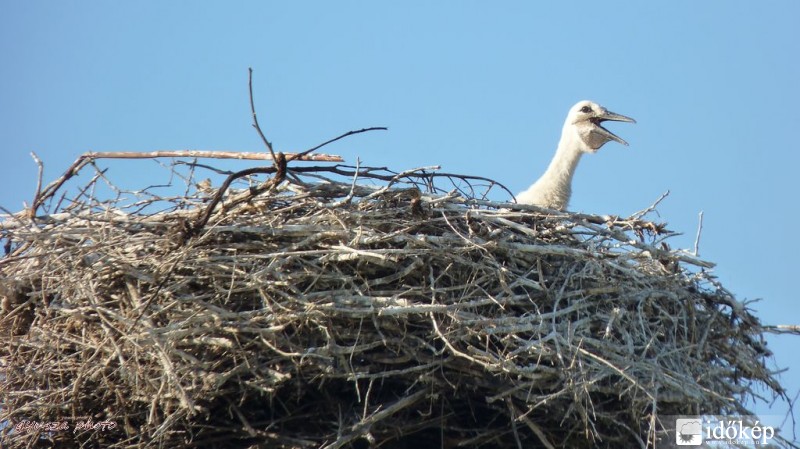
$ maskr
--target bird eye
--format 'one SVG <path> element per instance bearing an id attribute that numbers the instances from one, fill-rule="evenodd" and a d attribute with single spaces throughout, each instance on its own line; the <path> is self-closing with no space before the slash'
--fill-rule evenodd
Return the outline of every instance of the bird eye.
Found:
<path id="1" fill-rule="evenodd" d="M 588 113 L 592 112 L 592 110 L 590 106 L 586 105 L 580 109 L 580 112 L 584 113 Z"/>

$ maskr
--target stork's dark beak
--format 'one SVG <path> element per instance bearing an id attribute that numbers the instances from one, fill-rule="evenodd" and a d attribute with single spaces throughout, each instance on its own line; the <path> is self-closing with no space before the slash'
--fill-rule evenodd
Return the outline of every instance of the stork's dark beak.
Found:
<path id="1" fill-rule="evenodd" d="M 636 123 L 635 119 L 609 111 L 605 111 L 590 120 L 597 126 L 595 132 L 601 135 L 607 140 L 613 140 L 627 146 L 628 144 L 625 140 L 604 128 L 601 123 L 605 121 L 614 121 Z"/>

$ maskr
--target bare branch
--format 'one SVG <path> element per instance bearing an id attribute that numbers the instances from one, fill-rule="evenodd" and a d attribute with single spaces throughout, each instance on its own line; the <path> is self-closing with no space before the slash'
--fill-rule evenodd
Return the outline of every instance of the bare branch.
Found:
<path id="1" fill-rule="evenodd" d="M 115 151 L 107 152 L 88 152 L 83 154 L 82 157 L 97 159 L 113 159 L 117 158 L 124 159 L 135 159 L 164 158 L 168 157 L 177 158 L 233 159 L 240 160 L 273 160 L 274 156 L 270 154 L 255 152 L 221 151 L 212 150 L 159 150 L 147 152 Z M 337 155 L 321 154 L 293 153 L 285 153 L 286 157 L 296 161 L 333 162 L 344 162 L 343 158 Z"/>
<path id="2" fill-rule="evenodd" d="M 800 325 L 763 325 L 764 330 L 770 333 L 777 334 L 787 334 L 800 335 Z"/>
<path id="3" fill-rule="evenodd" d="M 699 253 L 699 245 L 702 231 L 703 227 L 703 215 L 704 217 L 703 211 L 699 211 L 699 220 L 698 227 L 694 244 L 693 256 L 697 257 Z"/>
<path id="4" fill-rule="evenodd" d="M 655 210 L 658 205 L 670 194 L 669 190 L 665 191 L 655 202 L 646 208 L 631 215 L 630 218 L 633 219 L 640 219 L 645 215 Z"/>
<path id="5" fill-rule="evenodd" d="M 253 126 L 257 131 L 263 142 L 269 151 L 272 160 L 275 160 L 275 154 L 271 143 L 267 139 L 262 131 L 258 122 L 255 108 L 252 84 L 252 76 L 253 72 L 252 68 L 248 68 L 249 78 L 248 76 L 249 95 L 252 117 L 253 115 Z"/>
<path id="6" fill-rule="evenodd" d="M 291 157 L 287 156 L 287 161 L 291 161 L 304 156 L 312 152 L 329 144 L 349 136 L 366 132 L 378 130 L 389 130 L 385 127 L 371 127 L 353 131 L 349 131 L 339 136 L 329 140 L 309 149 L 302 152 L 295 156 Z"/>
<path id="7" fill-rule="evenodd" d="M 31 152 L 31 155 L 38 167 L 37 182 L 34 198 L 31 204 L 36 204 L 39 202 L 39 198 L 41 194 L 43 175 L 43 163 L 39 157 L 37 156 L 35 152 Z"/>

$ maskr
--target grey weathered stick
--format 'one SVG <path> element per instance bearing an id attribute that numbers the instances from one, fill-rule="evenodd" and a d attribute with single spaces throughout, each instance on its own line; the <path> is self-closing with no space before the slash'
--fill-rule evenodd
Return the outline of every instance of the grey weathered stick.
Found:
<path id="1" fill-rule="evenodd" d="M 127 159 L 139 159 L 173 157 L 184 158 L 200 158 L 223 159 L 252 160 L 274 160 L 273 155 L 262 152 L 249 152 L 206 150 L 159 150 L 147 152 L 117 151 L 105 152 L 85 152 L 82 157 L 97 159 L 103 158 L 110 159 L 116 158 Z M 335 162 L 344 162 L 342 156 L 317 153 L 315 154 L 284 153 L 286 157 L 296 161 Z"/>
<path id="2" fill-rule="evenodd" d="M 374 424 L 389 417 L 393 414 L 403 409 L 412 405 L 424 397 L 426 393 L 425 389 L 416 392 L 400 399 L 391 405 L 380 411 L 376 412 L 352 426 L 350 433 L 339 438 L 334 442 L 323 447 L 323 449 L 337 449 L 346 445 L 366 432 Z"/>
<path id="3" fill-rule="evenodd" d="M 699 212 L 699 222 L 695 240 L 694 247 L 693 256 L 697 257 L 699 253 L 699 245 L 702 231 L 703 227 L 703 211 Z"/>
<path id="4" fill-rule="evenodd" d="M 629 219 L 637 220 L 656 209 L 657 205 L 661 202 L 670 194 L 669 190 L 665 191 L 655 202 L 646 208 L 631 215 Z"/>
<path id="5" fill-rule="evenodd" d="M 800 335 L 800 325 L 766 325 L 762 328 L 767 332 L 778 334 L 789 334 Z"/>

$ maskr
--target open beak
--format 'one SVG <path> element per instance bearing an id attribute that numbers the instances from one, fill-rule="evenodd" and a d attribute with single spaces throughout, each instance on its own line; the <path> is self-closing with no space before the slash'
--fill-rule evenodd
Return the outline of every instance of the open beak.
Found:
<path id="1" fill-rule="evenodd" d="M 608 111 L 604 111 L 602 114 L 590 119 L 597 129 L 594 131 L 609 140 L 613 140 L 627 146 L 628 144 L 625 140 L 604 128 L 601 123 L 605 121 L 614 121 L 636 123 L 635 119 Z"/>

